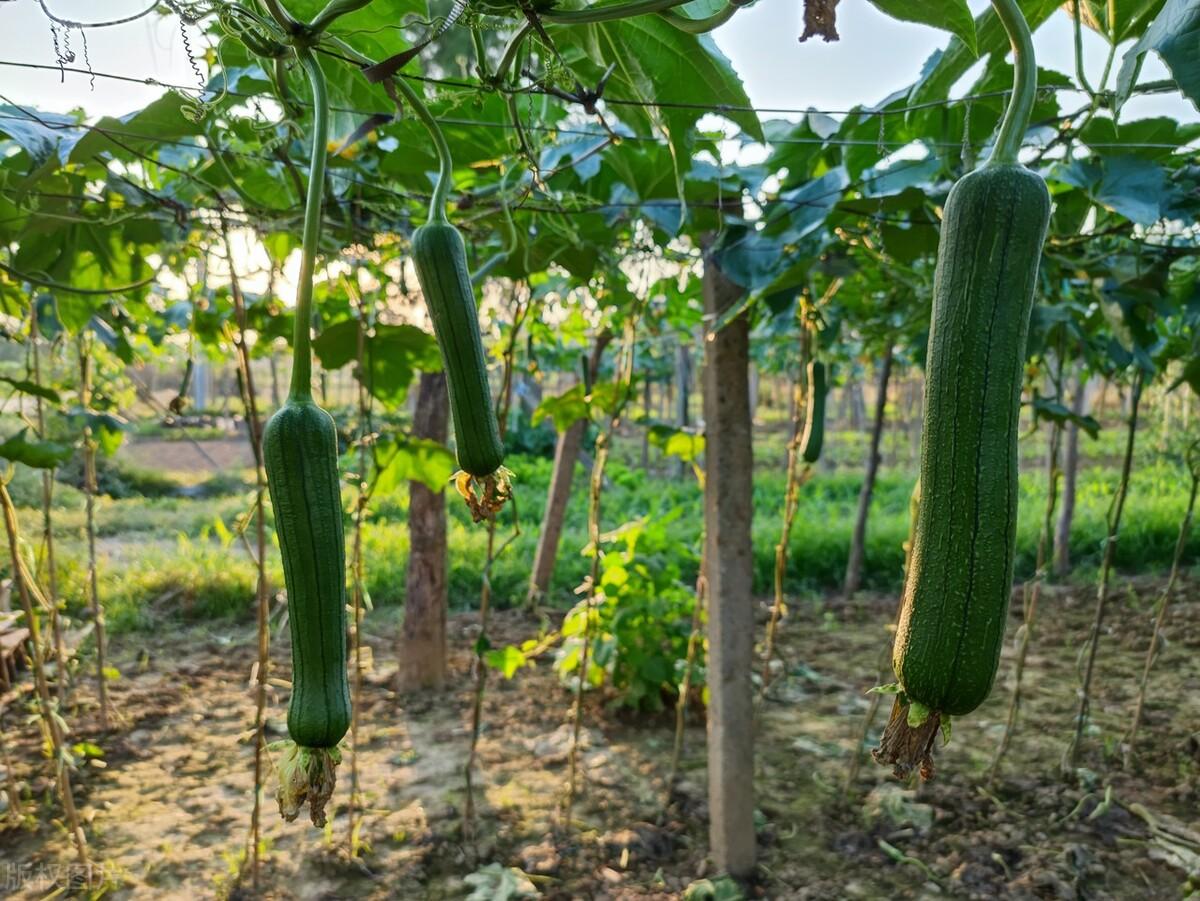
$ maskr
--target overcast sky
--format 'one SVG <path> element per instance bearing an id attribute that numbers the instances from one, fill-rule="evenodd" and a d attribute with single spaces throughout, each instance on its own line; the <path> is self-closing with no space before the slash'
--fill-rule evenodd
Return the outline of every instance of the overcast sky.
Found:
<path id="1" fill-rule="evenodd" d="M 948 34 L 925 26 L 900 23 L 877 12 L 866 0 L 843 0 L 838 7 L 839 42 L 826 44 L 816 39 L 800 45 L 802 0 L 761 0 L 714 33 L 716 40 L 743 79 L 752 102 L 758 107 L 841 109 L 878 100 L 915 79 L 929 54 L 946 43 Z M 89 30 L 87 52 L 95 70 L 185 85 L 197 84 L 184 49 L 179 20 L 155 16 L 122 26 Z M 138 109 L 162 93 L 159 87 L 97 79 L 93 90 L 86 75 L 68 73 L 62 82 L 58 70 L 41 72 L 0 65 L 0 93 L 14 102 L 61 113 L 81 105 L 91 115 L 121 115 Z M 55 57 L 51 31 L 37 0 L 0 0 L 0 60 L 54 65 Z M 1034 36 L 1040 65 L 1064 72 L 1073 72 L 1071 20 L 1061 10 Z M 56 15 L 69 19 L 115 18 L 145 9 L 148 0 L 41 0 Z M 1124 119 L 1163 114 L 1193 121 L 1200 118 L 1195 109 L 1177 97 L 1136 98 L 1123 113 Z M 1100 37 L 1087 33 L 1085 56 L 1090 77 L 1095 82 L 1103 65 L 1105 46 Z M 1165 70 L 1157 59 L 1150 60 L 1141 76 L 1146 80 L 1164 77 Z M 70 40 L 79 67 L 85 67 L 82 43 L 76 30 Z M 989 0 L 969 0 L 975 13 L 983 9 Z"/>

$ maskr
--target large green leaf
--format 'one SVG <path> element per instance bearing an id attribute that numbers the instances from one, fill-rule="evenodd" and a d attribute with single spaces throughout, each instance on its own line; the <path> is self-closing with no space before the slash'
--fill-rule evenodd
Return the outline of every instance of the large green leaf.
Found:
<path id="1" fill-rule="evenodd" d="M 909 103 L 915 105 L 946 99 L 957 81 L 967 73 L 976 60 L 976 52 L 957 36 L 951 39 L 945 50 L 935 52 L 926 62 L 919 79 L 910 92 Z M 1006 54 L 1009 48 L 1009 40 L 993 8 L 989 7 L 975 19 L 976 48 L 979 56 L 1000 52 Z M 1031 30 L 1035 30 L 1059 8 L 1060 0 L 1020 0 L 1019 4 Z"/>
<path id="2" fill-rule="evenodd" d="M 1156 16 L 1163 6 L 1165 0 L 1080 0 L 1081 22 L 1108 40 L 1111 31 L 1115 31 L 1114 35 L 1117 44 L 1141 34 L 1152 19 Z M 1114 20 L 1115 29 L 1111 28 L 1108 15 L 1110 3 L 1115 10 Z M 1068 15 L 1073 15 L 1074 7 L 1072 0 L 1068 0 L 1063 5 Z"/>
<path id="3" fill-rule="evenodd" d="M 197 120 L 192 101 L 177 93 L 168 92 L 142 109 L 122 117 L 104 117 L 88 130 L 71 149 L 70 162 L 77 163 L 88 161 L 101 153 L 107 153 L 119 159 L 134 160 L 143 155 L 154 155 L 161 142 L 202 135 L 204 126 Z"/>
<path id="4" fill-rule="evenodd" d="M 1124 55 L 1117 83 L 1118 101 L 1122 103 L 1129 97 L 1136 83 L 1146 53 L 1153 50 L 1163 59 L 1183 94 L 1188 97 L 1196 108 L 1200 110 L 1200 0 L 1168 0 L 1161 11 L 1135 45 Z"/>
<path id="5" fill-rule="evenodd" d="M 966 0 L 869 0 L 875 7 L 886 14 L 899 20 L 920 23 L 949 31 L 956 35 L 972 53 L 976 53 L 976 42 L 975 23 Z"/>
<path id="6" fill-rule="evenodd" d="M 34 164 L 35 169 L 49 162 L 65 163 L 73 146 L 85 129 L 73 118 L 27 107 L 0 104 L 0 132 L 14 141 L 27 153 Z"/>
<path id="7" fill-rule="evenodd" d="M 51 388 L 30 381 L 0 376 L 0 381 L 11 385 L 14 389 L 23 394 L 40 397 L 57 405 L 61 401 L 58 392 Z"/>
<path id="8" fill-rule="evenodd" d="M 1058 180 L 1085 189 L 1098 202 L 1140 225 L 1151 225 L 1167 216 L 1177 199 L 1176 192 L 1171 184 L 1167 170 L 1156 163 L 1133 156 L 1115 156 L 1117 157 L 1078 159 L 1055 167 L 1051 175 Z"/>
<path id="9" fill-rule="evenodd" d="M 634 18 L 568 29 L 562 42 L 582 41 L 582 48 L 600 71 L 612 63 L 616 65 L 604 94 L 614 113 L 640 133 L 652 133 L 665 138 L 671 150 L 677 187 L 682 199 L 683 178 L 691 166 L 691 147 L 696 123 L 705 113 L 717 108 L 756 140 L 762 140 L 762 129 L 737 74 L 710 36 L 686 34 L 656 16 L 640 16 Z"/>
<path id="10" fill-rule="evenodd" d="M 367 336 L 364 349 L 368 372 L 365 384 L 373 396 L 388 404 L 397 405 L 403 401 L 415 371 L 438 371 L 442 366 L 433 336 L 412 325 L 377 325 Z M 358 360 L 358 320 L 344 320 L 326 327 L 312 343 L 314 351 L 326 369 L 337 369 Z"/>
<path id="11" fill-rule="evenodd" d="M 1167 161 L 1180 148 L 1200 137 L 1200 123 L 1181 123 L 1174 119 L 1163 117 L 1117 122 L 1110 118 L 1097 116 L 1090 121 L 1080 134 L 1080 139 L 1101 155 L 1125 154 L 1163 161 Z"/>

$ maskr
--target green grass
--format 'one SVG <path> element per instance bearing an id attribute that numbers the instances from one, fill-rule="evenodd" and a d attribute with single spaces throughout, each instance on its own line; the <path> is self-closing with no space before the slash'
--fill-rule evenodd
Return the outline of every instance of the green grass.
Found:
<path id="1" fill-rule="evenodd" d="M 98 498 L 100 593 L 113 631 L 150 627 L 165 617 L 196 619 L 251 616 L 256 572 L 242 541 L 228 533 L 250 508 L 253 494 L 235 478 L 208 497 Z M 819 472 L 802 490 L 791 542 L 786 586 L 789 593 L 814 593 L 839 586 L 843 575 L 862 475 L 852 462 L 861 442 L 837 433 Z M 691 474 L 679 479 L 652 456 L 657 473 L 646 474 L 628 463 L 640 457 L 640 442 L 624 441 L 610 464 L 603 499 L 603 527 L 606 532 L 640 517 L 669 521 L 664 527 L 684 582 L 695 579 L 703 508 L 700 489 Z M 1117 566 L 1134 572 L 1168 567 L 1186 499 L 1183 467 L 1147 451 L 1139 456 L 1117 553 Z M 898 445 L 879 476 L 868 531 L 864 576 L 865 586 L 888 591 L 899 589 L 913 473 Z M 543 511 L 552 462 L 543 458 L 513 457 L 521 530 L 489 572 L 495 602 L 499 607 L 522 602 Z M 376 499 L 364 532 L 368 592 L 375 606 L 403 605 L 408 554 L 407 492 L 403 489 Z M 1073 560 L 1081 573 L 1093 569 L 1099 562 L 1107 510 L 1118 480 L 1115 467 L 1085 461 L 1079 475 L 1076 516 L 1071 541 Z M 765 451 L 755 476 L 753 540 L 755 592 L 770 593 L 784 487 L 784 468 Z M 451 491 L 449 549 L 451 605 L 460 609 L 476 605 L 486 558 L 487 528 L 471 523 L 465 507 Z M 84 595 L 85 558 L 83 497 L 76 490 L 58 484 L 55 515 L 62 591 L 71 607 L 78 608 Z M 564 608 L 572 604 L 590 563 L 580 552 L 586 542 L 587 473 L 578 468 L 549 600 Z M 1034 452 L 1021 479 L 1017 575 L 1030 573 L 1044 504 L 1044 480 Z M 32 474 L 20 474 L 13 487 L 25 536 L 36 546 L 40 530 L 40 484 Z M 268 573 L 276 589 L 283 584 L 276 550 L 268 553 Z M 511 507 L 500 521 L 497 545 L 512 535 Z M 1194 532 L 1188 543 L 1189 560 L 1200 556 L 1200 530 Z M 908 436 L 898 432 L 894 440 L 908 450 Z"/>

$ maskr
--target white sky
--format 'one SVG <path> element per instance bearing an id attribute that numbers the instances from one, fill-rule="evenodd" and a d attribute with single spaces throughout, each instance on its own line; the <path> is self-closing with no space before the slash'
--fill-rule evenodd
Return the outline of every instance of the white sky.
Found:
<path id="1" fill-rule="evenodd" d="M 844 0 L 838 7 L 839 42 L 826 44 L 816 39 L 800 45 L 802 0 L 760 0 L 754 7 L 741 11 L 714 36 L 743 79 L 753 104 L 762 107 L 845 109 L 857 103 L 870 103 L 915 80 L 928 54 L 945 44 L 949 35 L 929 27 L 898 22 L 879 13 L 865 0 Z M 153 16 L 132 24 L 88 31 L 88 54 L 95 70 L 188 85 L 197 83 L 183 48 L 178 19 Z M 98 79 L 93 90 L 86 75 L 68 73 L 62 83 L 58 71 L 39 71 L 0 66 L 0 93 L 15 102 L 61 113 L 81 105 L 91 115 L 121 115 L 138 109 L 162 93 L 162 88 Z M 50 30 L 37 0 L 0 0 L 0 60 L 54 65 L 55 59 Z M 1040 65 L 1067 73 L 1074 70 L 1070 19 L 1060 10 L 1034 37 Z M 144 9 L 148 0 L 42 0 L 57 16 L 74 19 L 115 18 Z M 1194 107 L 1176 95 L 1136 98 L 1123 111 L 1123 119 L 1162 114 L 1192 121 L 1200 119 Z M 1085 58 L 1092 82 L 1098 79 L 1106 48 L 1100 37 L 1086 32 Z M 1152 56 L 1142 74 L 1144 81 L 1165 77 L 1166 69 Z M 71 37 L 77 67 L 85 67 L 78 32 Z M 977 14 L 989 0 L 969 0 Z"/>

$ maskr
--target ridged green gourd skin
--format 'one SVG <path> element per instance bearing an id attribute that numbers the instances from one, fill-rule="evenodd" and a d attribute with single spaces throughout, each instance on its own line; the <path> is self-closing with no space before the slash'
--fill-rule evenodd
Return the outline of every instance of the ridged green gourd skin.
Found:
<path id="1" fill-rule="evenodd" d="M 493 475 L 503 464 L 504 451 L 493 406 L 473 289 L 467 265 L 466 250 L 461 234 L 451 224 L 434 222 L 418 228 L 412 237 L 412 251 L 419 282 L 426 301 L 445 368 L 459 464 L 462 470 L 476 477 Z"/>
<path id="2" fill-rule="evenodd" d="M 1018 495 L 1018 425 L 1026 343 L 1042 247 L 1048 225 L 1050 202 L 1046 186 L 1037 174 L 1018 165 L 989 164 L 963 177 L 953 186 L 945 206 L 935 278 L 925 386 L 925 414 L 920 465 L 921 494 L 893 657 L 894 671 L 907 696 L 938 713 L 955 716 L 970 713 L 986 699 L 993 685 L 1003 640 L 1012 583 Z"/>
<path id="3" fill-rule="evenodd" d="M 819 361 L 810 361 L 807 368 L 807 382 L 808 398 L 805 424 L 801 442 L 801 454 L 804 461 L 811 464 L 819 460 L 823 445 L 827 390 L 827 375 L 825 363 Z"/>
<path id="4" fill-rule="evenodd" d="M 347 667 L 346 569 L 342 506 L 337 461 L 337 433 L 332 417 L 313 402 L 290 399 L 268 422 L 263 435 L 263 452 L 287 591 L 293 665 L 292 693 L 288 713 L 289 736 L 300 746 L 312 748 L 335 748 L 349 728 L 351 712 Z"/>

